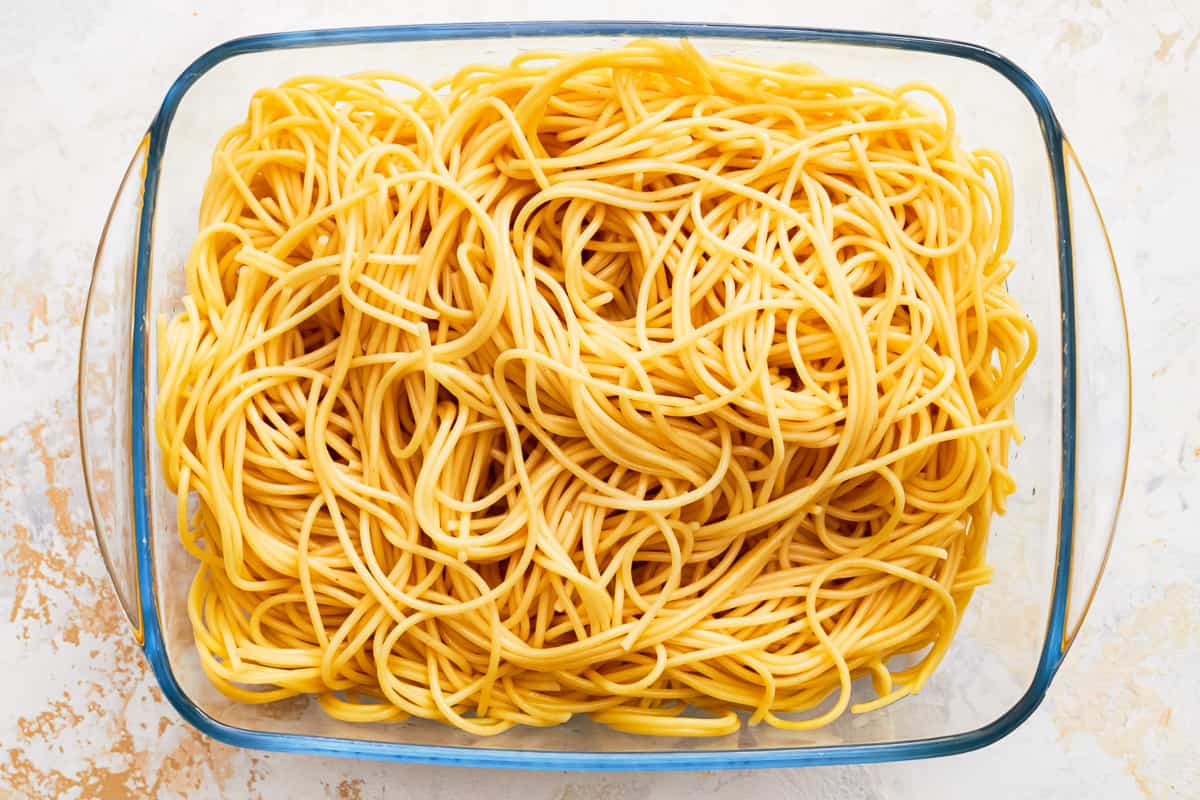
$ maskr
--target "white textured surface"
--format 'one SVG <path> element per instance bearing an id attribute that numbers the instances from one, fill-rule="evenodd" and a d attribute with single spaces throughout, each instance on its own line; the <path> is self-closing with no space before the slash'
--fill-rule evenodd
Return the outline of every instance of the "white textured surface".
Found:
<path id="1" fill-rule="evenodd" d="M 451 798 L 481 793 L 500 798 L 809 797 L 1194 797 L 1200 786 L 1200 536 L 1200 325 L 1195 310 L 1200 288 L 1200 252 L 1193 245 L 1200 209 L 1195 200 L 1200 168 L 1192 143 L 1200 130 L 1200 9 L 1188 0 L 1033 0 L 1029 2 L 904 0 L 827 3 L 693 0 L 650 8 L 632 0 L 599 5 L 528 2 L 349 3 L 308 1 L 175 3 L 37 1 L 0 9 L 0 254 L 0 517 L 0 757 L 0 796 L 61 797 L 340 797 Z M 1045 88 L 1083 160 L 1110 225 L 1123 273 L 1133 335 L 1136 425 L 1126 508 L 1105 581 L 1084 629 L 1040 710 L 1013 735 L 980 752 L 934 761 L 876 766 L 722 773 L 602 775 L 499 773 L 249 753 L 204 740 L 166 705 L 123 625 L 93 541 L 78 461 L 74 414 L 75 355 L 92 251 L 124 164 L 170 82 L 197 53 L 236 35 L 282 29 L 407 22 L 558 17 L 708 20 L 862 28 L 958 38 L 992 46 L 1024 66 Z"/>

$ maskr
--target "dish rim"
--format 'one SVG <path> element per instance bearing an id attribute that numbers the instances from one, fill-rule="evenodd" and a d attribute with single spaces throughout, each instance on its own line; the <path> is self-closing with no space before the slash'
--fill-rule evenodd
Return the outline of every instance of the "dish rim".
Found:
<path id="1" fill-rule="evenodd" d="M 1062 660 L 1074 531 L 1076 427 L 1076 365 L 1074 271 L 1064 134 L 1045 93 L 1031 77 L 1011 60 L 985 47 L 954 40 L 899 34 L 803 27 L 640 21 L 521 21 L 351 27 L 261 34 L 232 39 L 207 51 L 185 68 L 168 90 L 148 130 L 136 244 L 131 372 L 131 460 L 135 563 L 144 652 L 165 697 L 184 719 L 203 733 L 230 745 L 271 751 L 366 758 L 400 762 L 483 767 L 601 771 L 723 769 L 871 763 L 952 755 L 985 747 L 1012 732 L 1037 708 Z M 975 61 L 1002 75 L 1023 94 L 1037 116 L 1051 172 L 1059 262 L 1062 352 L 1061 477 L 1057 547 L 1050 610 L 1041 652 L 1030 685 L 1011 708 L 991 722 L 969 732 L 891 742 L 771 748 L 676 751 L 542 751 L 360 740 L 340 737 L 255 730 L 222 723 L 202 711 L 183 690 L 171 669 L 156 607 L 149 513 L 146 362 L 151 249 L 160 167 L 171 122 L 184 95 L 195 82 L 215 66 L 235 56 L 274 50 L 354 44 L 507 38 L 583 37 L 593 35 L 815 42 L 932 53 Z"/>

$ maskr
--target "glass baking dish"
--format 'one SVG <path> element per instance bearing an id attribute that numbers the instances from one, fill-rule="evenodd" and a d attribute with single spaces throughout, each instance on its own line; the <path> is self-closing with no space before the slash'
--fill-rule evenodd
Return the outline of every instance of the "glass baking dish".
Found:
<path id="1" fill-rule="evenodd" d="M 1130 431 L 1130 370 L 1123 302 L 1106 232 L 1080 167 L 1044 94 L 1026 73 L 1002 56 L 970 44 L 907 36 L 798 28 L 627 22 L 527 22 L 342 29 L 264 35 L 229 41 L 198 58 L 172 85 L 120 185 L 96 257 L 81 347 L 79 402 L 83 460 L 97 536 L 118 596 L 167 699 L 190 723 L 218 740 L 245 747 L 433 763 L 528 768 L 616 770 L 735 768 L 886 761 L 951 754 L 985 746 L 1013 730 L 1038 706 L 1078 630 L 1105 564 L 1123 492 Z M 332 720 L 304 697 L 257 707 L 234 703 L 209 684 L 195 654 L 184 601 L 195 566 L 178 542 L 173 499 L 162 480 L 152 414 L 157 391 L 154 319 L 179 309 L 185 256 L 194 235 L 201 193 L 218 136 L 241 117 L 252 91 L 302 73 L 346 73 L 380 67 L 431 80 L 472 61 L 504 62 L 523 50 L 611 47 L 644 36 L 690 38 L 703 52 L 772 61 L 805 61 L 829 72 L 893 85 L 917 79 L 938 85 L 955 104 L 962 141 L 999 150 L 1009 158 L 1014 177 L 1015 233 L 1010 251 L 1018 265 L 1008 286 L 1039 329 L 1040 350 L 1017 401 L 1016 417 L 1026 437 L 1009 465 L 1020 488 L 993 527 L 988 550 L 995 581 L 976 594 L 946 659 L 920 694 L 862 716 L 848 715 L 819 731 L 797 732 L 755 727 L 721 738 L 689 740 L 621 734 L 580 718 L 552 729 L 517 729 L 485 739 L 428 721 L 355 725 Z"/>

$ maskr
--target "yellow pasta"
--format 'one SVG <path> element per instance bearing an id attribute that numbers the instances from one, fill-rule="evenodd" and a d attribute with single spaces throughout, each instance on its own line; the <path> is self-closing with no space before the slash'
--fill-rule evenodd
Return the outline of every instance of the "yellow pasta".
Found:
<path id="1" fill-rule="evenodd" d="M 989 522 L 1015 487 L 1007 469 L 1014 396 L 1035 351 L 1035 332 L 1008 291 L 1011 180 L 1001 157 L 958 143 L 952 107 L 933 86 L 888 87 L 825 75 L 808 66 L 706 58 L 690 44 L 647 40 L 600 52 L 523 54 L 505 66 L 473 65 L 429 87 L 392 73 L 300 77 L 254 94 L 246 117 L 217 144 L 179 314 L 160 321 L 156 430 L 184 544 L 200 563 L 188 605 L 204 670 L 224 694 L 251 703 L 313 693 L 328 713 L 346 721 L 438 720 L 482 736 L 520 725 L 551 726 L 582 713 L 621 731 L 676 736 L 726 735 L 744 722 L 804 730 L 828 724 L 850 707 L 852 681 L 869 676 L 877 698 L 851 707 L 866 712 L 918 690 L 943 658 L 973 590 L 990 579 L 985 559 Z"/>

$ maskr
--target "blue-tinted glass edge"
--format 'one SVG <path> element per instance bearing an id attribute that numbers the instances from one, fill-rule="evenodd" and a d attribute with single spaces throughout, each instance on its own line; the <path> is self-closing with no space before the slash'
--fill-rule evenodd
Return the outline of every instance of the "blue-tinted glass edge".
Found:
<path id="1" fill-rule="evenodd" d="M 265 34 L 231 40 L 206 52 L 183 71 L 168 91 L 149 129 L 150 141 L 137 243 L 131 394 L 134 519 L 140 601 L 145 631 L 144 650 L 165 697 L 190 724 L 213 738 L 232 745 L 271 751 L 348 756 L 403 762 L 487 767 L 608 771 L 718 769 L 869 763 L 943 756 L 979 749 L 1009 734 L 1038 707 L 1061 661 L 1074 523 L 1076 369 L 1073 259 L 1062 130 L 1044 92 L 1028 74 L 1007 58 L 984 47 L 956 41 L 905 35 L 826 29 L 691 23 L 616 21 L 535 22 L 530 21 L 351 28 Z M 969 59 L 988 66 L 1013 83 L 1029 101 L 1038 118 L 1049 158 L 1054 193 L 1059 256 L 1062 323 L 1062 453 L 1058 548 L 1049 618 L 1041 655 L 1029 688 L 1011 709 L 991 723 L 968 733 L 926 739 L 884 743 L 770 749 L 666 752 L 586 752 L 528 751 L 380 742 L 248 730 L 220 723 L 200 710 L 183 692 L 168 663 L 155 604 L 149 527 L 148 446 L 145 428 L 149 266 L 160 165 L 169 126 L 184 94 L 198 78 L 224 60 L 240 54 L 277 49 L 359 43 L 483 38 L 588 35 L 628 35 L 705 38 L 734 38 L 835 43 L 929 52 Z"/>

